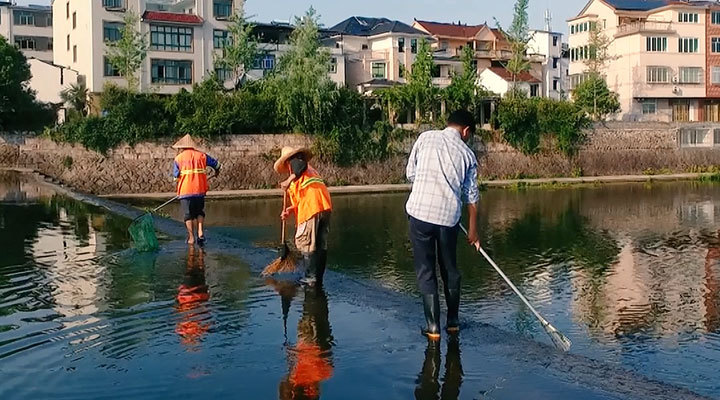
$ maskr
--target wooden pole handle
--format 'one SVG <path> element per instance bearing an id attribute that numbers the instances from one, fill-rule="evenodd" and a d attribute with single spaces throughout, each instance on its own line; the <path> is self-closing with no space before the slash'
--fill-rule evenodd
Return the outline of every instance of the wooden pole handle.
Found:
<path id="1" fill-rule="evenodd" d="M 286 236 L 286 219 L 282 219 L 282 226 L 281 241 L 284 245 L 285 242 Z M 286 212 L 285 211 L 287 207 L 287 192 L 286 190 L 283 194 L 283 208 L 282 212 Z"/>

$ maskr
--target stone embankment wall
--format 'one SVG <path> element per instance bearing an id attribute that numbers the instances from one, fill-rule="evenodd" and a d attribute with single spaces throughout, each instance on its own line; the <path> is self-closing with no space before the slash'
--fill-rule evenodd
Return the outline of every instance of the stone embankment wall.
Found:
<path id="1" fill-rule="evenodd" d="M 549 150 L 533 156 L 524 156 L 505 144 L 493 143 L 478 148 L 482 177 L 487 178 L 537 177 L 556 177 L 582 174 L 587 176 L 602 175 L 640 174 L 648 170 L 663 172 L 685 172 L 692 169 L 720 164 L 720 148 L 682 148 L 678 145 L 681 130 L 690 127 L 663 123 L 614 123 L 598 126 L 588 133 L 588 140 L 576 157 L 570 159 Z M 172 161 L 177 152 L 170 148 L 172 141 L 139 144 L 133 147 L 123 146 L 103 155 L 76 145 L 55 143 L 46 138 L 11 135 L 0 135 L 0 166 L 30 168 L 55 178 L 79 190 L 96 194 L 164 192 L 174 191 L 174 185 L 170 174 Z M 204 150 L 220 160 L 223 165 L 223 173 L 210 184 L 214 190 L 226 190 L 275 187 L 280 179 L 271 167 L 282 146 L 312 146 L 311 138 L 303 135 L 236 135 L 205 144 Z M 316 166 L 331 185 L 404 183 L 406 155 L 402 154 L 382 162 L 346 167 L 316 162 Z M 693 128 L 708 128 L 711 142 L 714 127 L 694 124 Z M 409 151 L 412 141 L 398 146 L 404 154 Z"/>

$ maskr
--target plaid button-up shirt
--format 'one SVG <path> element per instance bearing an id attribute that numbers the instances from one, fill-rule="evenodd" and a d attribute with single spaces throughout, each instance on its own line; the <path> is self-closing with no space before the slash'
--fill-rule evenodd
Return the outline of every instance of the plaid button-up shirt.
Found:
<path id="1" fill-rule="evenodd" d="M 407 179 L 413 184 L 411 193 L 405 209 L 409 215 L 424 222 L 450 227 L 457 225 L 461 216 L 462 203 L 473 204 L 479 202 L 479 192 L 477 180 L 478 167 L 477 158 L 471 149 L 462 141 L 460 133 L 456 129 L 448 128 L 441 131 L 429 131 L 421 134 L 412 149 L 406 171 Z"/>

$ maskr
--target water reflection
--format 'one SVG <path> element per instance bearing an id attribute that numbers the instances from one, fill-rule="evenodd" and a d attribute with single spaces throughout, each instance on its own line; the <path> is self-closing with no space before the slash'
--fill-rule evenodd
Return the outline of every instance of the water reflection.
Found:
<path id="1" fill-rule="evenodd" d="M 329 320 L 328 298 L 324 290 L 318 287 L 314 288 L 304 287 L 304 295 L 302 315 L 297 328 L 297 340 L 295 345 L 287 348 L 287 355 L 289 367 L 289 372 L 279 384 L 279 398 L 284 400 L 289 399 L 319 399 L 321 394 L 321 384 L 333 376 L 332 348 L 333 344 L 332 332 Z M 289 304 L 288 296 L 292 294 L 292 291 L 285 291 L 283 298 L 283 311 L 285 311 L 285 304 Z"/>
<path id="2" fill-rule="evenodd" d="M 704 297 L 705 311 L 705 327 L 708 332 L 720 333 L 720 231 L 718 231 L 718 238 L 710 243 L 705 260 L 705 293 Z"/>
<path id="3" fill-rule="evenodd" d="M 445 371 L 442 380 L 439 379 L 441 367 L 441 343 L 437 341 L 429 341 L 425 353 L 424 361 L 421 372 L 418 376 L 416 388 L 414 393 L 416 400 L 435 400 L 440 399 L 445 400 L 458 399 L 459 397 L 464 375 L 461 360 L 460 344 L 458 336 L 449 336 L 447 343 L 447 350 L 445 360 Z"/>
<path id="4" fill-rule="evenodd" d="M 181 318 L 176 327 L 176 332 L 181 338 L 181 342 L 185 345 L 194 350 L 194 346 L 198 344 L 206 332 L 210 329 L 211 325 L 206 315 L 208 311 L 204 304 L 210 299 L 209 288 L 206 283 L 205 274 L 205 254 L 204 249 L 189 245 L 187 255 L 187 267 L 185 273 L 183 284 L 179 287 L 177 297 L 177 311 L 181 314 Z"/>

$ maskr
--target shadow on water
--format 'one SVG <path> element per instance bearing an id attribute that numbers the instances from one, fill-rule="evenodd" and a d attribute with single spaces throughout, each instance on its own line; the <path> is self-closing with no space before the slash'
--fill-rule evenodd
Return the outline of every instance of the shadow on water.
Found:
<path id="1" fill-rule="evenodd" d="M 445 356 L 445 362 L 444 375 L 440 381 L 441 361 L 441 343 L 436 341 L 429 341 L 425 353 L 425 357 L 422 369 L 418 377 L 415 392 L 415 400 L 435 400 L 439 399 L 446 400 L 455 399 L 459 398 L 462 384 L 463 376 L 460 347 L 460 341 L 458 337 L 450 337 L 447 342 L 447 348 Z"/>

